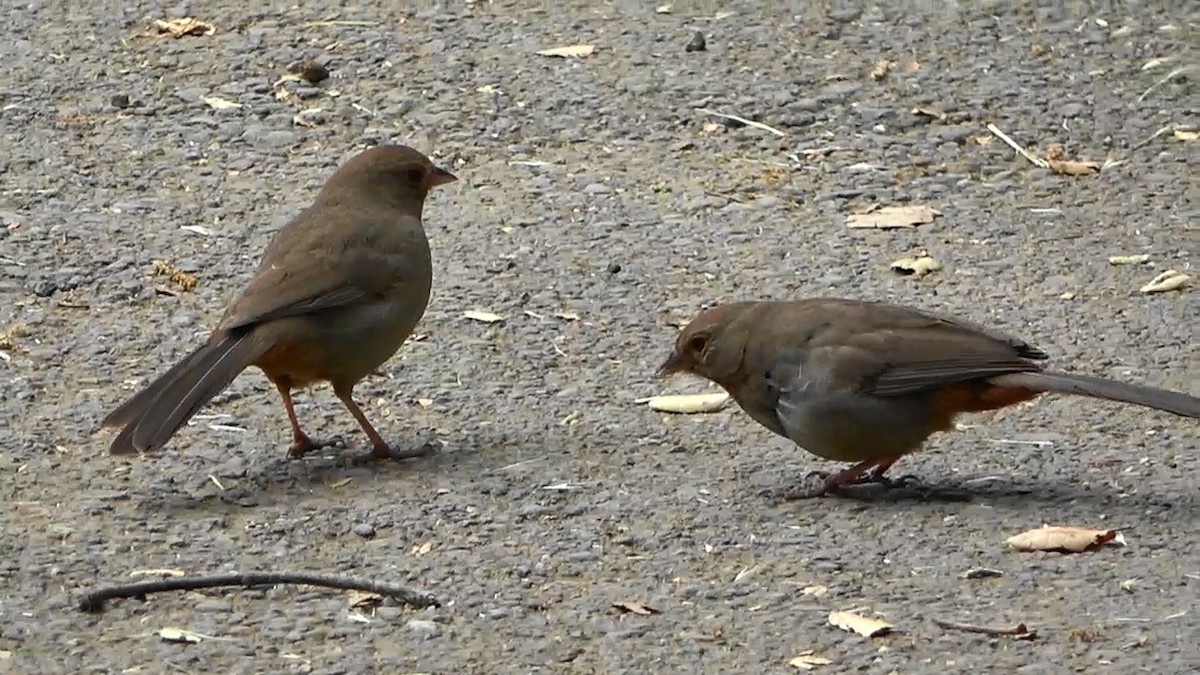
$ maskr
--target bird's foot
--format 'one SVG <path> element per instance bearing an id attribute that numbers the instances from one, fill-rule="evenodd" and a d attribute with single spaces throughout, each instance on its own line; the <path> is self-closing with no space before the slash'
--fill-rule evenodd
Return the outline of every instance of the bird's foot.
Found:
<path id="1" fill-rule="evenodd" d="M 859 484 L 864 484 L 868 483 L 881 485 L 889 489 L 912 488 L 927 488 L 926 484 L 917 476 L 910 474 L 906 474 L 896 478 L 892 478 L 881 474 L 872 474 L 872 475 L 860 481 Z"/>
<path id="2" fill-rule="evenodd" d="M 433 444 L 427 442 L 419 446 L 402 450 L 397 450 L 386 444 L 377 445 L 369 452 L 357 455 L 352 458 L 351 463 L 357 466 L 387 460 L 397 461 L 426 456 L 434 454 L 436 450 Z"/>
<path id="3" fill-rule="evenodd" d="M 294 459 L 300 458 L 315 451 L 328 448 L 345 446 L 344 440 L 340 437 L 335 437 L 321 441 L 315 441 L 304 434 L 295 437 L 293 443 L 289 448 L 287 452 L 288 457 Z"/>

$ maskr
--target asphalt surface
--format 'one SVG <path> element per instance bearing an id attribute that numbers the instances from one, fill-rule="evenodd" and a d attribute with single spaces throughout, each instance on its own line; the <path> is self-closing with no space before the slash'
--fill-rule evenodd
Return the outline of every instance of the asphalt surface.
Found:
<path id="1" fill-rule="evenodd" d="M 666 416 L 634 401 L 656 393 L 710 391 L 698 380 L 653 381 L 680 323 L 712 301 L 832 295 L 901 301 L 1017 332 L 1051 354 L 1054 367 L 1198 393 L 1195 288 L 1147 295 L 1137 289 L 1167 268 L 1196 275 L 1198 106 L 1195 68 L 1199 12 L 1183 3 L 1131 3 L 1117 11 L 1084 3 L 898 3 L 886 13 L 857 3 L 682 3 L 659 15 L 649 3 L 457 3 L 426 9 L 411 3 L 254 5 L 216 1 L 163 9 L 147 2 L 82 6 L 33 2 L 10 14 L 0 81 L 0 499 L 0 671 L 23 673 L 555 673 L 798 672 L 788 661 L 807 652 L 830 661 L 813 672 L 914 673 L 1196 672 L 1200 665 L 1197 424 L 1165 414 L 1062 396 L 971 419 L 895 467 L 934 487 L 778 504 L 759 492 L 834 466 L 771 436 L 734 407 L 708 415 Z M 462 179 L 435 194 L 425 213 L 435 258 L 435 295 L 414 341 L 357 390 L 369 416 L 398 445 L 435 442 L 436 457 L 374 467 L 348 467 L 337 450 L 289 462 L 283 406 L 259 372 L 245 373 L 157 457 L 113 459 L 97 423 L 111 407 L 201 341 L 278 227 L 299 210 L 340 162 L 370 143 L 402 141 L 429 153 Z M 347 592 L 294 586 L 160 593 L 85 615 L 74 607 L 81 593 L 157 568 L 196 574 L 309 570 L 410 585 L 438 596 L 441 608 L 351 607 Z M 1011 552 L 1003 540 L 1042 523 L 1120 529 L 1128 543 L 1077 555 Z M 326 387 L 299 396 L 299 412 L 315 436 L 342 435 L 356 452 L 366 441 Z M 942 215 L 910 229 L 851 230 L 845 216 L 872 206 L 926 204 Z M 984 128 L 990 123 L 1039 156 L 1061 143 L 1069 159 L 1109 163 L 1099 175 L 1065 176 L 1030 164 Z M 868 639 L 826 624 L 832 609 L 882 616 L 896 632 Z M 151 19 L 191 15 L 216 25 L 213 35 L 145 38 Z M 1037 630 L 1036 641 L 977 634 L 936 626 L 934 619 Z M 919 280 L 890 270 L 892 260 L 926 250 L 943 268 Z M 280 78 L 303 56 L 326 62 L 332 77 L 316 86 Z M 541 57 L 537 50 L 594 44 L 588 58 Z M 206 636 L 194 645 L 162 640 L 165 626 Z M 696 110 L 703 109 L 762 122 L 783 136 Z M 1149 254 L 1145 264 L 1110 265 L 1109 255 Z M 496 324 L 464 319 L 467 309 L 502 315 Z M 624 601 L 658 609 L 649 616 L 612 607 Z M 971 568 L 996 569 L 1000 577 L 963 578 Z M 708 49 L 685 50 L 699 30 Z"/>

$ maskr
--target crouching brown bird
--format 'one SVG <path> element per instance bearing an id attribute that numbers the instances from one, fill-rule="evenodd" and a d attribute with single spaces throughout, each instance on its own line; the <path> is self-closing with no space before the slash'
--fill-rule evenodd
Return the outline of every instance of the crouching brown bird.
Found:
<path id="1" fill-rule="evenodd" d="M 1022 340 L 966 322 L 901 306 L 845 299 L 823 298 L 798 301 L 728 303 L 702 312 L 682 330 L 668 359 L 659 369 L 659 376 L 685 372 L 705 377 L 723 387 L 752 419 L 811 453 L 827 459 L 856 464 L 826 478 L 818 488 L 788 490 L 783 496 L 797 498 L 821 495 L 840 486 L 872 482 L 892 484 L 884 474 L 901 457 L 918 449 L 932 433 L 950 429 L 957 414 L 999 409 L 1049 393 L 1073 394 L 1145 406 L 1191 418 L 1200 417 L 1200 397 L 1095 377 L 1043 371 L 1041 363 L 1049 355 Z"/>
<path id="2" fill-rule="evenodd" d="M 149 453 L 162 447 L 193 415 L 249 366 L 258 366 L 279 391 L 291 426 L 293 441 L 288 454 L 294 457 L 330 444 L 315 442 L 302 431 L 294 409 L 291 390 L 326 380 L 369 438 L 374 449 L 360 460 L 412 456 L 414 451 L 394 453 L 351 397 L 356 384 L 398 351 L 424 313 L 431 293 L 431 253 L 421 220 L 424 202 L 431 188 L 458 180 L 415 149 L 400 145 L 372 147 L 349 160 L 324 185 L 313 203 L 278 231 L 267 248 L 253 279 L 234 299 L 208 341 L 106 417 L 101 425 L 122 428 L 110 445 L 111 454 Z"/>

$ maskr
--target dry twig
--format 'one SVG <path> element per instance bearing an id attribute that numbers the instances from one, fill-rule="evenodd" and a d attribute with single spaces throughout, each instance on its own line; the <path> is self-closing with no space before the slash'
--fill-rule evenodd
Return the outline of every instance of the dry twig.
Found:
<path id="1" fill-rule="evenodd" d="M 697 108 L 696 111 L 718 117 L 735 121 L 751 127 L 766 131 L 780 137 L 786 136 L 784 132 L 764 124 L 738 116 L 719 112 L 704 108 Z"/>
<path id="2" fill-rule="evenodd" d="M 225 586 L 239 586 L 245 588 L 286 584 L 299 584 L 347 590 L 357 590 L 395 598 L 401 602 L 419 608 L 440 606 L 440 602 L 430 594 L 405 587 L 372 581 L 319 573 L 295 572 L 267 573 L 252 572 L 244 574 L 233 574 L 175 578 L 113 586 L 88 593 L 79 601 L 79 610 L 95 614 L 104 611 L 106 601 L 113 599 L 130 598 L 141 598 L 151 593 L 181 590 L 195 590 Z"/>
<path id="3" fill-rule="evenodd" d="M 1033 164 L 1041 168 L 1048 168 L 1049 165 L 1047 161 L 1027 151 L 993 124 L 989 123 L 986 128 L 990 132 L 1001 140 Z"/>
<path id="4" fill-rule="evenodd" d="M 1010 636 L 1025 639 L 1033 639 L 1037 636 L 1036 631 L 1030 631 L 1023 622 L 1012 628 L 999 628 L 954 622 L 931 617 L 932 622 L 942 628 L 994 636 Z"/>

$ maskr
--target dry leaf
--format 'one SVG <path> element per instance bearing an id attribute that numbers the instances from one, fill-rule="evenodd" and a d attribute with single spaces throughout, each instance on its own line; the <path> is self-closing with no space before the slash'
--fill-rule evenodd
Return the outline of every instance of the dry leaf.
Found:
<path id="1" fill-rule="evenodd" d="M 1100 169 L 1100 165 L 1094 162 L 1063 160 L 1054 160 L 1048 160 L 1049 167 L 1053 172 L 1064 175 L 1077 176 L 1089 175 L 1097 173 Z"/>
<path id="2" fill-rule="evenodd" d="M 656 13 L 661 14 L 670 14 L 672 11 L 672 5 L 668 4 L 664 4 L 656 7 Z"/>
<path id="3" fill-rule="evenodd" d="M 1147 262 L 1150 258 L 1150 254 L 1138 254 L 1134 255 L 1113 255 L 1108 258 L 1108 262 L 1113 265 L 1122 265 L 1139 264 Z"/>
<path id="4" fill-rule="evenodd" d="M 936 109 L 930 108 L 916 107 L 911 110 L 912 114 L 930 117 L 943 122 L 947 117 L 946 113 Z"/>
<path id="5" fill-rule="evenodd" d="M 652 410 L 671 413 L 688 414 L 715 412 L 724 408 L 730 399 L 730 395 L 726 391 L 709 394 L 666 395 L 653 397 L 644 400 Z"/>
<path id="6" fill-rule="evenodd" d="M 1152 69 L 1174 60 L 1174 56 L 1167 56 L 1169 57 L 1155 58 L 1148 61 L 1140 68 L 1144 71 Z"/>
<path id="7" fill-rule="evenodd" d="M 502 321 L 503 317 L 493 313 L 483 311 L 469 310 L 463 313 L 464 318 L 487 323 L 494 323 Z"/>
<path id="8" fill-rule="evenodd" d="M 429 407 L 434 404 L 434 400 L 427 398 L 418 398 L 416 401 L 420 406 L 425 407 Z"/>
<path id="9" fill-rule="evenodd" d="M 802 589 L 802 594 L 814 597 L 820 597 L 824 595 L 828 592 L 828 588 L 823 585 L 810 585 Z"/>
<path id="10" fill-rule="evenodd" d="M 432 551 L 433 545 L 430 540 L 419 545 L 413 546 L 410 553 L 414 555 L 425 555 Z"/>
<path id="11" fill-rule="evenodd" d="M 631 600 L 629 601 L 616 602 L 611 605 L 615 608 L 625 612 L 646 616 L 657 614 L 661 614 L 660 610 L 648 606 L 638 601 Z"/>
<path id="12" fill-rule="evenodd" d="M 1068 553 L 1077 553 L 1087 551 L 1111 541 L 1124 545 L 1125 541 L 1116 530 L 1099 530 L 1084 528 L 1043 525 L 1043 527 L 1031 530 L 1008 538 L 1005 542 L 1011 547 L 1020 551 L 1052 551 Z"/>
<path id="13" fill-rule="evenodd" d="M 198 36 L 206 36 L 215 33 L 215 28 L 212 24 L 190 17 L 183 17 L 175 19 L 154 21 L 154 26 L 158 33 L 168 35 L 175 38 L 191 35 Z"/>
<path id="14" fill-rule="evenodd" d="M 828 618 L 828 623 L 843 630 L 856 633 L 867 638 L 880 636 L 890 632 L 893 627 L 890 623 L 877 619 L 843 611 L 832 611 Z"/>
<path id="15" fill-rule="evenodd" d="M 896 228 L 911 228 L 917 225 L 931 222 L 942 213 L 926 205 L 914 205 L 910 206 L 892 206 L 884 207 L 868 213 L 851 214 L 847 218 L 847 226 L 851 228 L 877 228 L 881 229 Z"/>
<path id="16" fill-rule="evenodd" d="M 129 573 L 130 576 L 153 576 L 182 577 L 186 575 L 183 570 L 167 568 L 156 568 L 154 569 L 144 569 L 134 570 Z"/>
<path id="17" fill-rule="evenodd" d="M 575 321 L 580 319 L 579 315 L 573 312 L 560 312 L 553 315 L 557 318 L 569 321 Z"/>
<path id="18" fill-rule="evenodd" d="M 813 670 L 816 666 L 823 665 L 829 665 L 833 663 L 830 659 L 823 657 L 813 655 L 811 650 L 789 660 L 788 664 L 798 669 L 805 670 Z"/>
<path id="19" fill-rule="evenodd" d="M 575 57 L 582 58 L 591 55 L 595 50 L 594 45 L 573 45 L 548 49 L 535 52 L 539 55 L 554 57 Z"/>
<path id="20" fill-rule="evenodd" d="M 903 275 L 913 276 L 919 278 L 941 269 L 940 263 L 933 258 L 927 255 L 902 258 L 892 262 L 889 268 Z"/>
<path id="21" fill-rule="evenodd" d="M 1200 131 L 1193 131 L 1176 129 L 1172 132 L 1175 138 L 1185 141 L 1192 141 L 1200 139 Z"/>
<path id="22" fill-rule="evenodd" d="M 1064 146 L 1057 144 L 1048 146 L 1046 153 L 1047 164 L 1052 171 L 1059 174 L 1077 176 L 1094 174 L 1100 170 L 1100 166 L 1093 162 L 1067 160 Z"/>
<path id="23" fill-rule="evenodd" d="M 1152 280 L 1140 288 L 1140 292 L 1148 294 L 1153 293 L 1167 292 L 1180 289 L 1187 285 L 1191 277 L 1176 270 L 1168 270 L 1153 278 Z"/>
<path id="24" fill-rule="evenodd" d="M 879 59 L 874 65 L 870 73 L 870 77 L 875 80 L 881 80 L 895 67 L 896 63 L 893 61 L 886 59 Z"/>
<path id="25" fill-rule="evenodd" d="M 383 602 L 383 596 L 379 594 L 360 590 L 354 590 L 349 592 L 347 600 L 350 607 L 355 608 L 368 608 L 377 606 Z"/>
<path id="26" fill-rule="evenodd" d="M 195 644 L 200 642 L 203 636 L 183 628 L 173 627 L 164 627 L 158 630 L 159 637 L 164 641 Z"/>
<path id="27" fill-rule="evenodd" d="M 216 110 L 220 110 L 243 107 L 238 103 L 214 96 L 203 97 L 203 102 Z"/>

